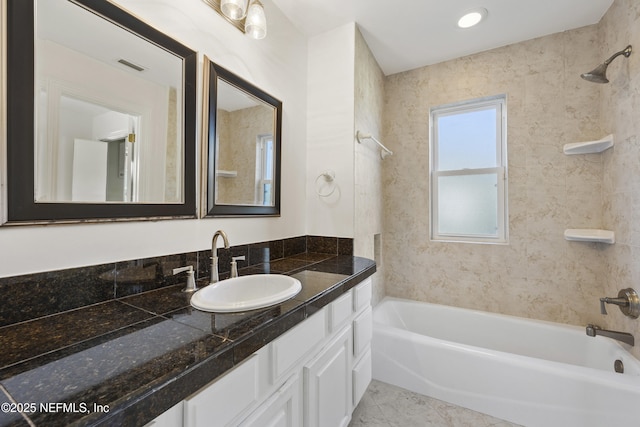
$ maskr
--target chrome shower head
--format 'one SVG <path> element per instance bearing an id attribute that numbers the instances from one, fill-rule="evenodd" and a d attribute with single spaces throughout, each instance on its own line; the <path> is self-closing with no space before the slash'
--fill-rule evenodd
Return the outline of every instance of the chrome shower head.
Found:
<path id="1" fill-rule="evenodd" d="M 632 51 L 632 46 L 630 45 L 624 49 L 618 52 L 613 55 L 603 63 L 590 72 L 581 74 L 582 78 L 588 81 L 596 83 L 608 83 L 609 81 L 606 76 L 606 71 L 609 64 L 618 56 L 622 55 L 628 58 Z"/>

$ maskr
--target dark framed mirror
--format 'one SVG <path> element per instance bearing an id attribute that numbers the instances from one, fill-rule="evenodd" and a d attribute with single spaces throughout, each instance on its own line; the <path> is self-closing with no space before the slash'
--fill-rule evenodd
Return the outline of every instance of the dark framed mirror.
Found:
<path id="1" fill-rule="evenodd" d="M 203 132 L 206 136 L 203 149 L 204 170 L 203 195 L 207 202 L 204 216 L 280 216 L 281 138 L 282 114 L 282 102 L 252 84 L 205 58 L 205 80 L 208 84 L 205 93 L 205 120 Z"/>
<path id="2" fill-rule="evenodd" d="M 9 224 L 55 222 L 101 221 L 191 217 L 196 217 L 196 81 L 197 53 L 105 0 L 7 0 L 7 220 Z"/>

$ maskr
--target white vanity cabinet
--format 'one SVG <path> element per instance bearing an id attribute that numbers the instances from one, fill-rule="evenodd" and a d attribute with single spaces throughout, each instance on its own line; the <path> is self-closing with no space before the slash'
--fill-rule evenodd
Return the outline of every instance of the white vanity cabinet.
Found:
<path id="1" fill-rule="evenodd" d="M 171 426 L 198 427 L 248 426 L 257 427 L 271 426 L 276 427 L 336 427 L 348 425 L 353 409 L 358 403 L 371 380 L 371 354 L 370 347 L 372 327 L 371 304 L 371 279 L 367 279 L 261 349 L 237 366 L 157 418 L 150 425 L 156 427 L 164 426 L 163 420 L 172 422 Z M 175 422 L 182 413 L 182 423 Z"/>

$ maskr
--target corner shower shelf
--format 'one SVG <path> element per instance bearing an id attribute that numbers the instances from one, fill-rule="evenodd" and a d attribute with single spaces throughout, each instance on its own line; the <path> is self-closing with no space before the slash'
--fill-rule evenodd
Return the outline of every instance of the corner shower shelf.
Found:
<path id="1" fill-rule="evenodd" d="M 583 154 L 596 153 L 600 153 L 614 146 L 614 138 L 612 134 L 596 141 L 581 142 L 575 143 L 565 144 L 563 148 L 564 154 L 568 155 Z"/>
<path id="2" fill-rule="evenodd" d="M 596 229 L 567 229 L 564 233 L 565 239 L 569 241 L 594 242 L 611 244 L 615 243 L 615 236 L 613 231 Z"/>

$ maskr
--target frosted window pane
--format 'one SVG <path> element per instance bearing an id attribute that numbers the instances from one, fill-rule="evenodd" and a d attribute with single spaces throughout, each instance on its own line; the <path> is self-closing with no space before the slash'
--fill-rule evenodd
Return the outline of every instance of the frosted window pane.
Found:
<path id="1" fill-rule="evenodd" d="M 438 176 L 438 234 L 497 236 L 498 224 L 498 211 L 497 174 L 482 174 L 480 175 L 446 176 Z"/>
<path id="2" fill-rule="evenodd" d="M 274 160 L 273 145 L 273 141 L 270 137 L 265 143 L 265 154 L 266 156 L 264 161 L 265 163 L 264 179 L 270 180 L 273 179 L 273 164 Z"/>
<path id="3" fill-rule="evenodd" d="M 447 170 L 475 169 L 493 167 L 497 166 L 496 143 L 496 109 L 492 107 L 491 109 L 477 110 L 449 115 L 442 115 L 437 118 L 438 164 L 438 170 L 442 171 Z"/>

